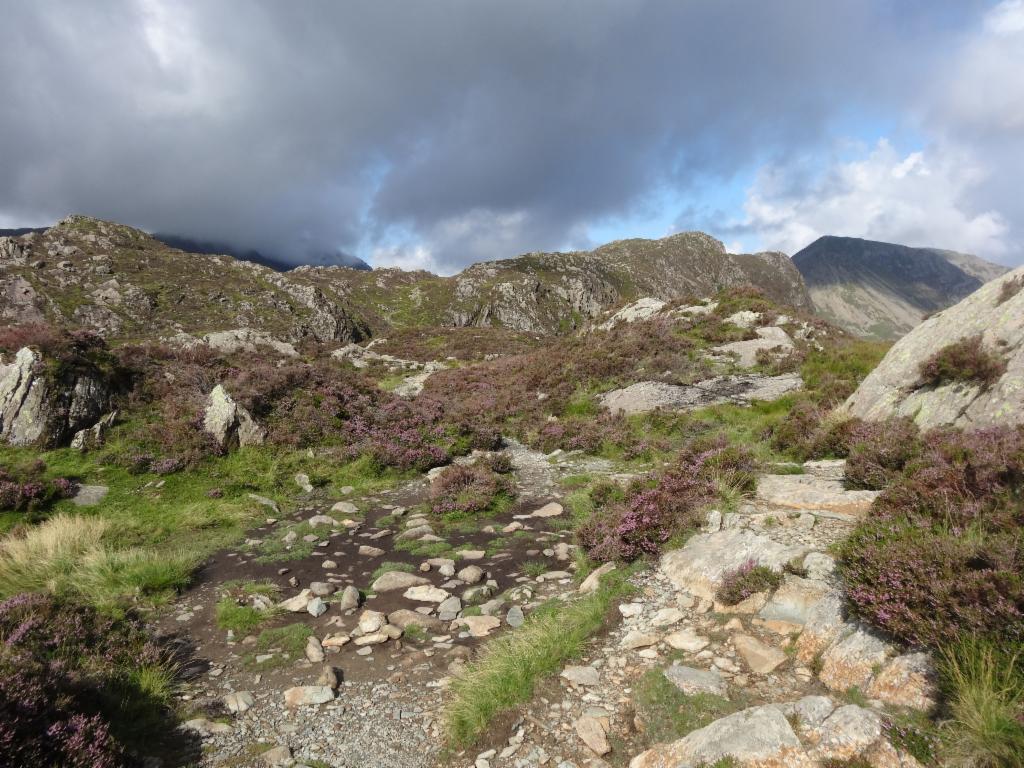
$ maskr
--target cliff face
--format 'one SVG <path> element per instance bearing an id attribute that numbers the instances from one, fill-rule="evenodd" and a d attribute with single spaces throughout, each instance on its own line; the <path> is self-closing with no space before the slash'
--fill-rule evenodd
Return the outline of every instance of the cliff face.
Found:
<path id="1" fill-rule="evenodd" d="M 807 310 L 811 300 L 797 270 L 786 256 L 776 253 L 737 255 L 726 253 L 722 243 L 702 233 L 683 233 L 659 240 L 623 239 L 588 252 L 526 254 L 512 259 L 475 264 L 453 277 L 389 269 L 369 271 L 338 267 L 302 267 L 285 272 L 222 255 L 196 254 L 174 249 L 134 228 L 72 215 L 47 230 L 0 239 L 0 315 L 8 323 L 47 321 L 92 329 L 112 338 L 130 339 L 185 334 L 197 336 L 230 329 L 254 329 L 288 341 L 352 342 L 394 328 L 437 326 L 498 326 L 520 331 L 551 333 L 576 329 L 611 307 L 646 295 L 666 300 L 710 295 L 723 288 L 749 284 L 758 287 L 772 300 Z"/>
<path id="2" fill-rule="evenodd" d="M 898 338 L 922 321 L 927 315 L 950 306 L 1006 271 L 1004 267 L 990 263 L 972 255 L 931 248 L 916 248 L 855 238 L 826 236 L 819 239 L 793 256 L 792 261 L 803 277 L 817 313 L 856 334 L 884 339 Z"/>

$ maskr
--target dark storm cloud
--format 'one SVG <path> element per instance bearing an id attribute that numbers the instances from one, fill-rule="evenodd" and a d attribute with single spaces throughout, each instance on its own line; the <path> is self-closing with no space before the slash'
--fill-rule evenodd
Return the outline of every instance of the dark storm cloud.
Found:
<path id="1" fill-rule="evenodd" d="M 725 176 L 759 159 L 784 160 L 788 152 L 822 141 L 850 109 L 884 109 L 918 86 L 943 36 L 954 34 L 955 19 L 916 25 L 906 8 L 934 9 L 936 4 L 894 4 L 861 0 L 761 2 L 530 1 L 515 2 L 228 2 L 0 0 L 5 32 L 0 57 L 0 218 L 32 224 L 77 210 L 166 232 L 284 252 L 296 260 L 335 249 L 449 269 L 479 258 L 494 258 L 579 240 L 588 221 L 627 213 L 665 182 L 683 188 L 696 176 Z"/>

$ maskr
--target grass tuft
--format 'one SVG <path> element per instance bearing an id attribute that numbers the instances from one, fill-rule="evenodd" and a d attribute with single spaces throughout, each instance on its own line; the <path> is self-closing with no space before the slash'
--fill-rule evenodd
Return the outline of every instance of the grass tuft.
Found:
<path id="1" fill-rule="evenodd" d="M 462 748 L 474 742 L 486 729 L 495 716 L 529 699 L 539 681 L 558 670 L 565 661 L 578 655 L 587 639 L 604 625 L 605 618 L 615 599 L 624 595 L 630 590 L 627 579 L 632 570 L 624 569 L 606 575 L 599 590 L 592 595 L 569 603 L 553 601 L 535 611 L 518 630 L 500 636 L 489 642 L 479 659 L 470 664 L 463 676 L 452 683 L 450 702 L 445 713 L 448 740 L 453 747 Z"/>

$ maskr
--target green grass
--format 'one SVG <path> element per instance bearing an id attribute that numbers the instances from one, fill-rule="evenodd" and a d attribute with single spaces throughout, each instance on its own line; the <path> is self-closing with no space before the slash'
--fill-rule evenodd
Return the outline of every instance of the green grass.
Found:
<path id="1" fill-rule="evenodd" d="M 529 561 L 522 564 L 522 572 L 533 578 L 535 578 L 552 569 L 547 562 L 541 561 Z"/>
<path id="2" fill-rule="evenodd" d="M 495 716 L 529 699 L 538 683 L 561 668 L 565 661 L 578 655 L 587 639 L 601 628 L 609 611 L 616 599 L 628 594 L 631 588 L 626 579 L 632 570 L 623 569 L 606 575 L 597 593 L 568 603 L 553 601 L 537 609 L 516 632 L 504 634 L 490 641 L 478 659 L 469 665 L 464 675 L 452 682 L 450 701 L 444 714 L 448 740 L 451 747 L 461 748 L 473 743 L 486 729 Z"/>
<path id="3" fill-rule="evenodd" d="M 240 635 L 249 634 L 261 624 L 276 615 L 274 610 L 260 610 L 248 605 L 240 605 L 234 598 L 224 597 L 216 604 L 216 622 L 218 627 L 225 630 L 231 630 Z"/>
<path id="4" fill-rule="evenodd" d="M 276 627 L 263 630 L 258 636 L 254 651 L 246 656 L 245 662 L 260 669 L 268 669 L 280 666 L 302 657 L 306 646 L 307 639 L 314 634 L 312 628 L 302 623 L 294 623 L 280 627 Z M 258 664 L 255 659 L 256 655 L 272 651 L 277 654 L 271 659 Z M 288 656 L 287 660 L 284 655 Z"/>
<path id="5" fill-rule="evenodd" d="M 255 580 L 236 579 L 223 582 L 220 586 L 223 591 L 236 591 L 246 595 L 250 595 L 257 594 L 267 596 L 272 596 L 277 594 L 282 590 L 279 586 L 268 579 Z"/>
<path id="6" fill-rule="evenodd" d="M 943 724 L 941 736 L 945 752 L 959 764 L 988 768 L 1021 768 L 1024 764 L 1024 653 L 1019 649 L 1005 649 L 990 641 L 966 638 L 942 651 L 940 669 L 946 703 L 951 718 Z"/>
<path id="7" fill-rule="evenodd" d="M 740 706 L 735 702 L 710 694 L 685 695 L 663 675 L 663 669 L 649 669 L 636 686 L 634 701 L 637 718 L 643 723 L 645 739 L 651 744 L 674 741 L 697 729 L 701 728 L 720 718 L 738 710 Z"/>
<path id="8" fill-rule="evenodd" d="M 310 556 L 316 547 L 317 542 L 330 529 L 323 527 L 312 528 L 306 521 L 283 528 L 276 528 L 268 533 L 259 544 L 252 545 L 251 550 L 255 557 L 255 561 L 261 563 L 272 563 L 304 559 Z M 296 538 L 290 544 L 284 541 L 284 536 L 291 531 L 296 532 Z M 305 541 L 304 537 L 311 534 L 319 536 L 317 541 Z"/>

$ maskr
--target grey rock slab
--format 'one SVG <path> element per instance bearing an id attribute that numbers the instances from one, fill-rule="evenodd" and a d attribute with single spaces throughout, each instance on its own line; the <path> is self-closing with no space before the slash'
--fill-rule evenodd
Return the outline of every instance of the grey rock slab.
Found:
<path id="1" fill-rule="evenodd" d="M 958 303 L 926 319 L 897 341 L 879 364 L 863 381 L 842 407 L 844 413 L 870 421 L 878 421 L 897 416 L 911 417 L 923 430 L 947 424 L 964 428 L 1024 423 L 1024 291 L 1012 291 L 1024 278 L 1024 266 L 987 283 Z M 990 388 L 962 382 L 933 387 L 920 387 L 920 365 L 948 344 L 979 335 L 984 348 L 998 352 L 1006 362 L 1006 371 Z"/>
<path id="2" fill-rule="evenodd" d="M 663 671 L 664 677 L 683 693 L 690 696 L 698 694 L 712 694 L 724 698 L 728 698 L 728 689 L 727 682 L 718 671 L 701 669 L 680 665 L 671 665 Z"/>
<path id="3" fill-rule="evenodd" d="M 759 478 L 755 498 L 763 507 L 784 511 L 806 511 L 814 514 L 840 519 L 855 520 L 864 516 L 880 492 L 864 490 L 847 490 L 840 481 L 832 480 L 813 475 L 764 475 Z"/>
<path id="4" fill-rule="evenodd" d="M 72 503 L 76 506 L 81 506 L 86 507 L 99 505 L 105 499 L 109 491 L 108 486 L 98 485 L 80 485 L 76 493 L 72 498 Z"/>
<path id="5" fill-rule="evenodd" d="M 377 593 L 381 593 L 407 589 L 411 587 L 430 584 L 429 579 L 415 574 L 402 571 L 387 571 L 377 578 L 371 586 L 371 591 Z"/>
<path id="6" fill-rule="evenodd" d="M 771 377 L 755 374 L 745 374 L 732 376 L 720 376 L 690 385 L 676 385 L 653 381 L 638 382 L 625 388 L 606 393 L 600 397 L 601 404 L 612 413 L 621 411 L 627 415 L 649 412 L 658 409 L 676 411 L 684 411 L 724 403 L 748 404 L 756 400 L 774 400 L 784 395 L 802 388 L 803 384 L 800 374 L 787 374 Z"/>

